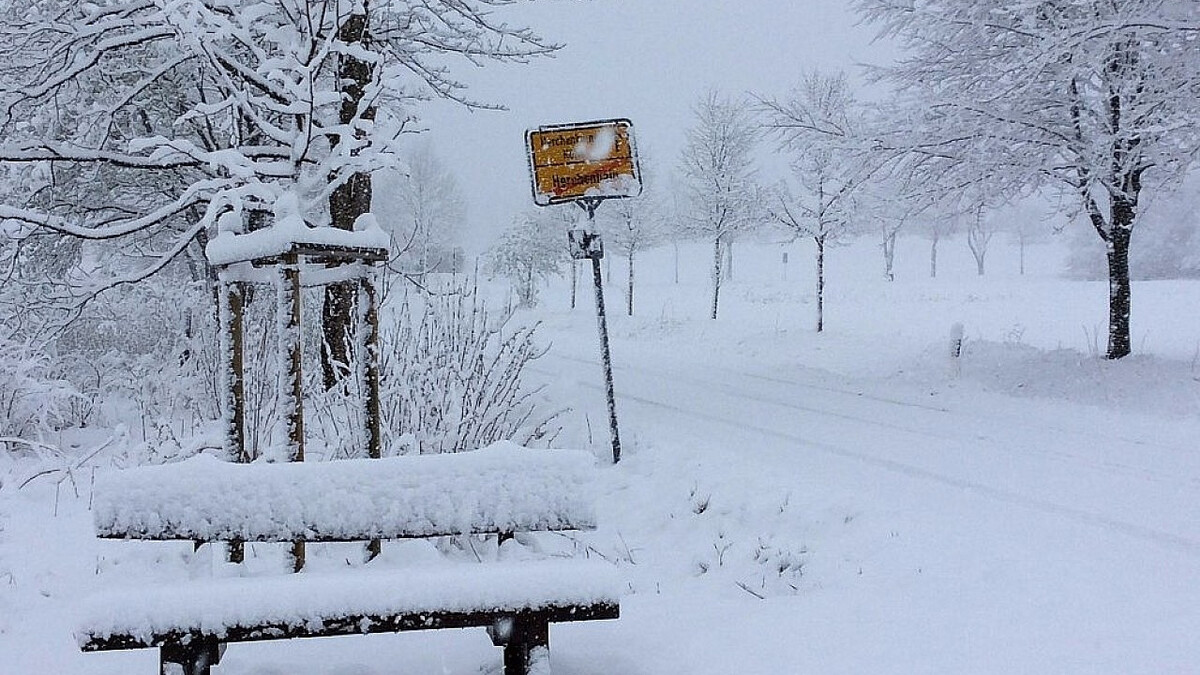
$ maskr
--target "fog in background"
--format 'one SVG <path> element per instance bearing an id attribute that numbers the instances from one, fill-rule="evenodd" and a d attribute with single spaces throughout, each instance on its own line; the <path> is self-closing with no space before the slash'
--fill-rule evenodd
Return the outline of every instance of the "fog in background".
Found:
<path id="1" fill-rule="evenodd" d="M 632 120 L 643 162 L 665 182 L 684 142 L 684 131 L 692 124 L 691 105 L 712 87 L 734 96 L 750 92 L 780 96 L 797 83 L 805 69 L 843 69 L 862 85 L 860 64 L 882 64 L 894 58 L 895 48 L 875 41 L 872 29 L 860 25 L 845 0 L 743 0 L 733 3 L 710 0 L 654 0 L 645 3 L 616 0 L 546 0 L 502 8 L 495 14 L 513 25 L 528 25 L 549 41 L 564 45 L 557 56 L 524 64 L 491 64 L 477 68 L 455 63 L 455 74 L 468 86 L 467 97 L 508 107 L 505 111 L 472 111 L 455 102 L 433 101 L 420 110 L 425 139 L 456 176 L 468 205 L 462 243 L 470 255 L 484 249 L 519 210 L 533 207 L 523 138 L 526 130 L 541 125 L 624 117 Z M 771 164 L 770 148 L 764 146 L 764 162 Z"/>

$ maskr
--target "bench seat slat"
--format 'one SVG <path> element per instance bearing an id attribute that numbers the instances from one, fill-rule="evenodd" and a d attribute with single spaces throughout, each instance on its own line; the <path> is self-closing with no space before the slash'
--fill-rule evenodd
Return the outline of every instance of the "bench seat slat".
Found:
<path id="1" fill-rule="evenodd" d="M 531 610 L 490 610 L 474 612 L 427 612 L 386 616 L 356 615 L 325 619 L 321 623 L 300 625 L 283 622 L 255 627 L 236 626 L 228 628 L 218 640 L 224 643 L 234 643 L 297 638 L 328 637 L 456 628 L 491 627 L 499 617 L 518 619 L 536 614 L 549 623 L 598 620 L 614 620 L 619 618 L 619 605 L 615 602 L 598 602 L 581 606 L 552 606 Z M 212 634 L 199 630 L 186 631 L 172 631 L 155 635 L 150 639 L 125 635 L 92 638 L 80 645 L 82 651 L 89 652 L 150 648 L 181 644 L 198 644 Z"/>
<path id="2" fill-rule="evenodd" d="M 222 541 L 345 541 L 533 531 L 594 529 L 596 520 L 593 504 L 594 458 L 586 452 L 531 450 L 504 441 L 478 451 L 455 454 L 288 464 L 235 464 L 201 456 L 175 464 L 114 471 L 97 477 L 93 518 L 97 534 L 101 538 Z"/>
<path id="3" fill-rule="evenodd" d="M 550 617 L 551 622 L 617 618 L 621 585 L 612 565 L 588 561 L 555 560 L 478 564 L 459 564 L 386 570 L 357 570 L 355 574 L 312 574 L 214 579 L 180 585 L 115 589 L 90 597 L 76 621 L 75 637 L 84 651 L 162 646 L 210 637 L 227 642 L 489 625 L 495 617 L 536 612 Z"/>

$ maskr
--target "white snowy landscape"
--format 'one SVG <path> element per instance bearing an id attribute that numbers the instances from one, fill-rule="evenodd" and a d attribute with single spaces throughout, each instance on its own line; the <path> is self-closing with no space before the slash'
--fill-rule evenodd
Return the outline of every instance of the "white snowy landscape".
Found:
<path id="1" fill-rule="evenodd" d="M 876 0 L 795 2 L 412 0 L 11 0 L 0 20 L 0 675 L 416 675 L 1151 674 L 1200 673 L 1200 9 L 1195 0 Z"/>
<path id="2" fill-rule="evenodd" d="M 628 591 L 619 621 L 570 624 L 552 628 L 553 664 L 557 673 L 1193 673 L 1197 662 L 1200 460 L 1193 449 L 1200 430 L 1200 384 L 1195 363 L 1200 321 L 1184 309 L 1200 301 L 1200 282 L 1135 283 L 1139 355 L 1109 363 L 1089 351 L 1105 284 L 1062 280 L 1060 245 L 1043 245 L 1030 255 L 1033 272 L 1018 276 L 1012 247 L 996 250 L 993 271 L 979 279 L 964 244 L 948 246 L 938 279 L 926 275 L 926 241 L 900 241 L 895 282 L 881 280 L 878 251 L 866 243 L 833 251 L 827 333 L 812 333 L 812 272 L 798 263 L 784 271 L 778 244 L 740 247 L 723 322 L 705 319 L 703 249 L 688 248 L 681 283 L 673 284 L 669 248 L 646 254 L 643 300 L 636 317 L 610 317 L 624 460 L 599 472 L 599 529 L 583 536 L 593 555 L 616 566 Z M 185 575 L 191 544 L 102 542 L 93 539 L 89 502 L 91 470 L 47 476 L 16 489 L 32 467 L 9 465 L 3 493 L 3 672 L 96 673 L 154 672 L 155 650 L 81 655 L 70 631 L 85 596 L 128 574 Z M 481 632 L 439 632 L 231 645 L 218 672 L 234 674 L 474 673 L 498 668 L 498 652 Z M 551 351 L 531 366 L 553 403 L 573 408 L 558 445 L 608 453 L 592 308 L 566 309 L 567 284 L 560 280 L 528 318 L 542 320 Z M 429 562 L 436 552 L 399 543 L 380 563 Z M 950 326 L 962 321 L 967 336 L 959 364 L 949 357 Z"/>

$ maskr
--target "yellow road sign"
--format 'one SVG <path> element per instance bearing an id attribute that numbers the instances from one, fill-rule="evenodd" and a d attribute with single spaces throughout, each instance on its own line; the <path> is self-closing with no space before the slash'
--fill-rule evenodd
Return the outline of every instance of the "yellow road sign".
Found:
<path id="1" fill-rule="evenodd" d="M 642 188 L 631 124 L 627 118 L 576 124 L 545 126 L 526 132 L 535 203 L 541 206 L 592 198 L 616 198 L 637 196 Z"/>

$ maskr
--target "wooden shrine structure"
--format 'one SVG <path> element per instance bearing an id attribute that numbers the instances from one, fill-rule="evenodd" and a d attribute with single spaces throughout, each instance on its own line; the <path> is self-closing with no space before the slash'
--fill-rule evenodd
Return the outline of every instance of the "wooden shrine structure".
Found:
<path id="1" fill-rule="evenodd" d="M 365 227 L 352 231 L 307 226 L 293 207 L 282 214 L 277 206 L 276 220 L 271 227 L 243 234 L 224 231 L 206 247 L 206 257 L 218 273 L 224 394 L 225 450 L 234 462 L 245 463 L 251 460 L 246 447 L 245 344 L 245 311 L 248 285 L 275 283 L 278 294 L 276 322 L 279 328 L 281 361 L 280 398 L 283 402 L 289 461 L 304 461 L 303 353 L 301 319 L 302 289 L 306 286 L 324 286 L 336 283 L 356 284 L 358 311 L 353 312 L 358 358 L 365 361 L 365 421 L 366 455 L 373 459 L 382 457 L 382 437 L 380 416 L 379 317 L 373 267 L 389 260 L 388 239 L 369 216 Z M 304 565 L 304 542 L 293 544 L 293 561 L 297 570 Z M 240 562 L 244 554 L 240 545 L 230 547 L 230 562 Z M 379 554 L 379 541 L 370 542 L 367 557 Z"/>

